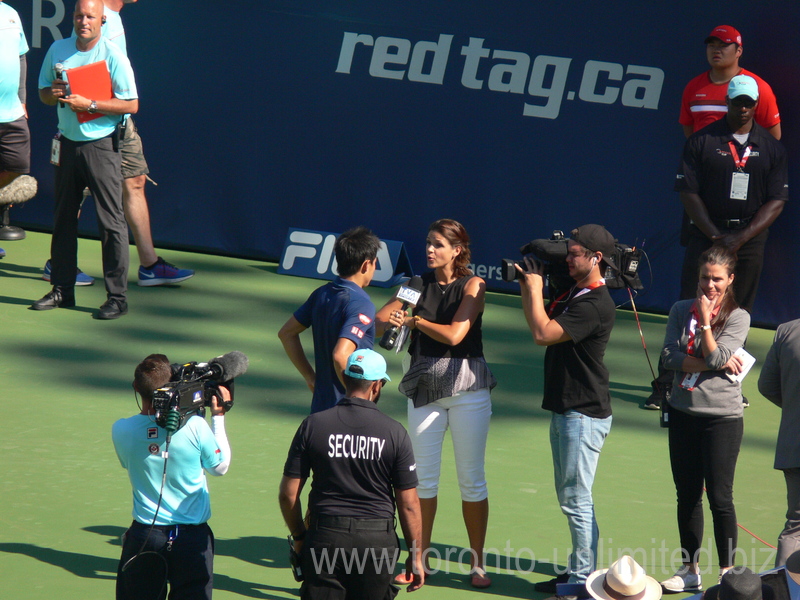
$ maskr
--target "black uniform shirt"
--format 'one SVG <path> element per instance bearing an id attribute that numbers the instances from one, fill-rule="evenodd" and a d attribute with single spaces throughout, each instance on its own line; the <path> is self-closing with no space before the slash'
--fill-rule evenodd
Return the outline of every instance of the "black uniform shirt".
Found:
<path id="1" fill-rule="evenodd" d="M 401 424 L 380 412 L 372 401 L 345 397 L 334 407 L 311 415 L 303 421 L 293 440 L 284 469 L 284 476 L 305 479 L 313 472 L 309 503 L 312 515 L 341 516 L 360 518 L 394 518 L 395 505 L 393 488 L 409 489 L 417 486 L 416 466 L 408 434 Z"/>
<path id="2" fill-rule="evenodd" d="M 747 143 L 743 146 L 733 138 L 732 131 L 726 119 L 722 118 L 695 133 L 686 141 L 675 185 L 675 191 L 697 193 L 705 204 L 712 219 L 750 219 L 765 202 L 773 200 L 788 201 L 788 164 L 785 149 L 769 132 L 754 122 Z M 742 158 L 747 147 L 751 145 L 751 152 L 742 171 L 750 175 L 746 200 L 730 199 L 732 176 L 737 170 L 729 144 L 732 140 L 738 156 Z"/>

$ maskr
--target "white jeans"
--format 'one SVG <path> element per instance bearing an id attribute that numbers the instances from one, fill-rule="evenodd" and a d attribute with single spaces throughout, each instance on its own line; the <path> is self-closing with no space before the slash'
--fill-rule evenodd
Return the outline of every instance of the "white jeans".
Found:
<path id="1" fill-rule="evenodd" d="M 416 462 L 419 484 L 417 491 L 420 498 L 435 498 L 438 494 L 438 485 L 440 474 L 442 449 L 445 432 L 450 427 L 453 442 L 457 474 L 462 500 L 470 502 L 482 501 L 489 496 L 485 476 L 485 453 L 491 413 L 491 398 L 489 389 L 462 392 L 450 397 L 444 398 L 415 409 L 412 400 L 408 400 L 408 416 L 409 432 Z"/>

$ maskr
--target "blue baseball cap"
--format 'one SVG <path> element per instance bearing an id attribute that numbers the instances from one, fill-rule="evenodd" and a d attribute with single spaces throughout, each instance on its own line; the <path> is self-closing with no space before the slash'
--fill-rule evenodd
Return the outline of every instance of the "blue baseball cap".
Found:
<path id="1" fill-rule="evenodd" d="M 748 97 L 755 101 L 757 101 L 759 97 L 759 92 L 758 85 L 755 79 L 746 75 L 739 75 L 732 78 L 729 83 L 727 94 L 730 100 L 743 95 Z"/>
<path id="2" fill-rule="evenodd" d="M 348 359 L 345 371 L 345 375 L 358 379 L 370 381 L 376 381 L 380 380 L 391 381 L 386 371 L 387 367 L 386 362 L 382 355 L 370 349 L 361 349 L 352 353 Z"/>

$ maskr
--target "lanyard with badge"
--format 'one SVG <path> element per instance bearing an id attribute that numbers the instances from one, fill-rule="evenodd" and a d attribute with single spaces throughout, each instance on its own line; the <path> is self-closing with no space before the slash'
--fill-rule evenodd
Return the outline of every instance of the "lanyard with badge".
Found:
<path id="1" fill-rule="evenodd" d="M 687 329 L 688 331 L 688 338 L 686 352 L 688 356 L 698 357 L 703 358 L 702 343 L 702 338 L 698 337 L 699 321 L 700 316 L 696 300 L 690 310 L 690 317 Z M 692 391 L 694 390 L 701 372 L 685 373 L 679 385 L 683 388 Z M 712 313 L 712 318 L 718 314 L 719 310 L 719 306 L 717 306 Z"/>
<path id="2" fill-rule="evenodd" d="M 56 166 L 60 166 L 61 144 L 61 134 L 57 133 L 53 139 L 51 144 L 51 148 L 50 163 Z"/>
<path id="3" fill-rule="evenodd" d="M 603 278 L 598 281 L 591 284 L 581 289 L 573 296 L 569 296 L 576 290 L 575 286 L 566 291 L 548 305 L 547 310 L 547 314 L 551 319 L 557 305 L 562 302 L 569 302 L 570 299 L 576 298 L 591 291 L 601 286 L 605 285 L 605 279 Z M 566 307 L 563 311 L 566 312 Z"/>
<path id="4" fill-rule="evenodd" d="M 748 144 L 740 160 L 735 144 L 729 140 L 729 145 L 734 162 L 737 169 L 732 175 L 730 194 L 730 199 L 735 200 L 747 200 L 747 196 L 749 180 L 749 173 L 745 173 L 743 170 L 751 153 L 751 148 Z"/>
<path id="5" fill-rule="evenodd" d="M 698 316 L 695 305 L 693 306 L 688 327 L 688 331 L 689 337 L 686 352 L 687 356 L 703 356 L 697 336 Z M 681 380 L 679 386 L 692 392 L 695 388 L 700 372 L 687 372 Z"/>

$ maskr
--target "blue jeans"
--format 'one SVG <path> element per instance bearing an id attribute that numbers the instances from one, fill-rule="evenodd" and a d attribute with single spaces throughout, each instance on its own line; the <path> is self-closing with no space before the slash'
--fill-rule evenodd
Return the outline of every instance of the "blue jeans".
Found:
<path id="1" fill-rule="evenodd" d="M 569 583 L 584 583 L 589 574 L 595 570 L 599 531 L 595 516 L 592 494 L 592 488 L 600 452 L 611 427 L 612 416 L 602 419 L 592 418 L 572 410 L 562 414 L 553 413 L 550 428 L 550 439 L 553 459 L 555 487 L 561 510 L 567 517 L 571 535 L 572 549 L 569 559 Z"/>

